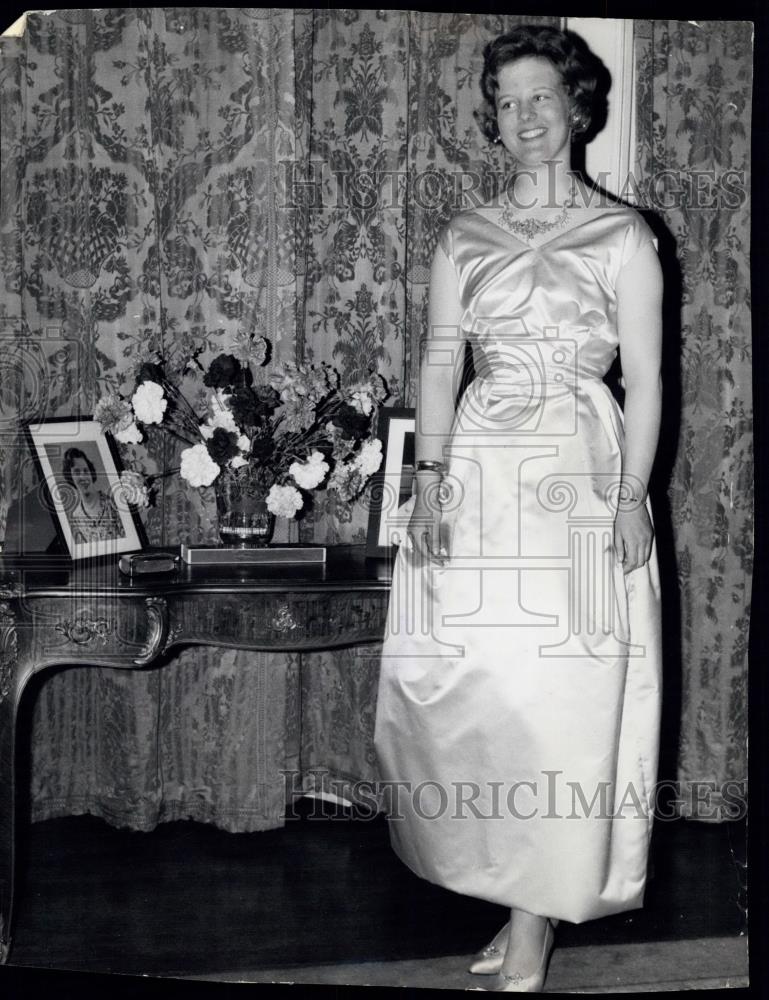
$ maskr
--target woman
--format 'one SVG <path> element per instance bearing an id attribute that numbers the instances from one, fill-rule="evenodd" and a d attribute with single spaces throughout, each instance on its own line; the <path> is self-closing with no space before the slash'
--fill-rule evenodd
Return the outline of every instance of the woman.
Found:
<path id="1" fill-rule="evenodd" d="M 77 491 L 77 498 L 68 514 L 74 544 L 118 538 L 123 535 L 122 522 L 112 497 L 99 490 L 96 484 L 97 477 L 94 465 L 82 450 L 72 447 L 65 452 L 63 463 L 63 475 L 66 482 Z"/>
<path id="2" fill-rule="evenodd" d="M 427 343 L 420 370 L 416 433 L 417 487 L 414 511 L 395 563 L 388 630 L 383 648 L 375 733 L 381 776 L 398 795 L 388 818 L 393 848 L 417 874 L 448 889 L 509 906 L 510 919 L 469 968 L 493 991 L 541 991 L 558 919 L 578 922 L 642 906 L 651 826 L 650 790 L 656 778 L 660 698 L 659 585 L 647 490 L 660 424 L 661 274 L 651 231 L 639 214 L 624 205 L 599 203 L 571 171 L 570 141 L 589 127 L 597 63 L 579 37 L 547 27 L 521 27 L 487 45 L 481 86 L 489 109 L 482 123 L 488 139 L 502 143 L 516 165 L 512 179 L 496 203 L 458 213 L 441 234 L 432 265 Z M 454 410 L 455 375 L 466 338 L 472 343 L 476 377 Z M 625 391 L 624 416 L 602 380 L 619 348 Z"/>

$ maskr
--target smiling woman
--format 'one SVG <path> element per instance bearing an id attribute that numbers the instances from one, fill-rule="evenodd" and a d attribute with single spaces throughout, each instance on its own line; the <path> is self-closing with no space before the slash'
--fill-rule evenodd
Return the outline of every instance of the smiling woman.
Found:
<path id="1" fill-rule="evenodd" d="M 569 97 L 560 74 L 549 60 L 541 57 L 527 57 L 503 66 L 498 75 L 499 95 L 497 99 L 497 118 L 500 139 L 522 166 L 532 166 L 560 155 L 570 142 Z"/>
<path id="2" fill-rule="evenodd" d="M 420 876 L 450 889 L 510 907 L 510 920 L 470 966 L 497 991 L 541 991 L 558 919 L 580 922 L 642 906 L 651 816 L 649 793 L 656 779 L 660 699 L 659 581 L 647 489 L 660 422 L 661 274 L 651 231 L 640 215 L 622 204 L 601 202 L 571 167 L 571 142 L 590 126 L 598 69 L 582 40 L 551 27 L 522 27 L 488 44 L 481 87 L 488 105 L 479 119 L 488 138 L 505 146 L 512 168 L 502 199 L 458 213 L 442 231 L 431 271 L 427 347 L 421 364 L 415 435 L 416 496 L 407 536 L 396 557 L 379 686 L 375 741 L 382 777 L 401 790 L 389 827 L 394 851 Z M 472 345 L 476 377 L 453 410 L 459 371 L 447 365 L 447 331 L 458 331 L 451 356 L 462 360 L 465 339 Z M 626 392 L 624 417 L 603 379 L 621 347 Z M 589 808 L 575 813 L 575 789 Z"/>
<path id="3" fill-rule="evenodd" d="M 64 455 L 62 471 L 64 480 L 77 491 L 71 508 L 67 513 L 75 544 L 93 541 L 99 541 L 123 537 L 123 528 L 119 512 L 111 496 L 99 487 L 95 467 L 86 454 L 80 449 L 72 447 L 67 449 Z"/>
<path id="4" fill-rule="evenodd" d="M 97 422 L 89 418 L 70 419 L 65 417 L 27 423 L 24 429 L 36 468 L 38 483 L 16 515 L 20 522 L 22 552 L 38 552 L 43 538 L 36 538 L 24 526 L 29 516 L 38 508 L 52 518 L 57 532 L 57 544 L 49 549 L 66 551 L 72 560 L 83 560 L 140 550 L 144 544 L 144 531 L 138 508 L 145 505 L 139 487 L 130 474 L 119 470 L 119 458 L 113 440 L 103 433 Z"/>

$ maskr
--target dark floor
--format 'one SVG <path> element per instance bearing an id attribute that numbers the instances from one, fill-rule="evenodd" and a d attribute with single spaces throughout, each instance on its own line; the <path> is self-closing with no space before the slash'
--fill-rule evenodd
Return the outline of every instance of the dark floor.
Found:
<path id="1" fill-rule="evenodd" d="M 29 825 L 20 865 L 11 965 L 109 972 L 161 974 L 205 974 L 280 965 L 362 962 L 468 954 L 494 934 L 507 917 L 504 908 L 451 893 L 417 878 L 391 853 L 385 818 L 364 819 L 338 807 L 303 800 L 284 829 L 252 834 L 229 834 L 209 826 L 188 822 L 165 823 L 149 834 L 120 831 L 92 817 L 73 817 Z M 744 823 L 708 824 L 679 820 L 656 823 L 652 853 L 654 871 L 644 909 L 580 925 L 560 924 L 559 947 L 728 936 L 744 933 Z M 327 816 L 310 818 L 322 808 Z"/>

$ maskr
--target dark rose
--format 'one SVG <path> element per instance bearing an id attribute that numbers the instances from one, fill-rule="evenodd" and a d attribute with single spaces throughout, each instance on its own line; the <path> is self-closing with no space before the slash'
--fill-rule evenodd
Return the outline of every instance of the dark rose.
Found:
<path id="1" fill-rule="evenodd" d="M 365 438 L 368 434 L 369 417 L 360 413 L 353 407 L 348 404 L 343 403 L 335 414 L 330 418 L 332 423 L 342 431 L 342 436 L 348 440 L 357 440 Z"/>
<path id="2" fill-rule="evenodd" d="M 258 387 L 255 391 L 260 402 L 265 408 L 274 409 L 280 404 L 280 394 L 272 387 L 268 385 Z"/>
<path id="3" fill-rule="evenodd" d="M 255 437 L 252 443 L 251 454 L 254 460 L 259 464 L 266 464 L 272 456 L 274 452 L 274 443 L 272 437 L 267 434 L 260 434 Z"/>
<path id="4" fill-rule="evenodd" d="M 163 384 L 164 378 L 164 372 L 160 365 L 148 362 L 144 362 L 139 368 L 136 379 L 137 386 L 147 381 L 155 382 L 159 384 Z"/>
<path id="5" fill-rule="evenodd" d="M 237 439 L 235 434 L 222 428 L 216 428 L 213 433 L 212 437 L 206 442 L 208 451 L 213 461 L 220 465 L 224 465 L 239 453 L 237 445 Z"/>
<path id="6" fill-rule="evenodd" d="M 229 400 L 229 404 L 236 422 L 240 426 L 254 426 L 258 423 L 260 406 L 258 398 L 252 389 L 246 386 L 242 386 L 237 388 Z"/>
<path id="7" fill-rule="evenodd" d="M 238 360 L 232 354 L 221 354 L 213 360 L 204 376 L 203 381 L 206 386 L 216 389 L 222 389 L 237 385 L 242 385 L 245 381 L 245 371 Z"/>
<path id="8" fill-rule="evenodd" d="M 237 421 L 242 424 L 256 425 L 269 419 L 282 401 L 278 392 L 270 386 L 263 386 L 256 389 L 245 386 L 236 390 L 230 402 Z"/>
<path id="9" fill-rule="evenodd" d="M 280 394 L 270 386 L 263 386 L 256 389 L 247 386 L 243 386 L 236 389 L 229 402 L 236 421 L 240 426 L 249 426 L 254 427 L 267 420 L 273 413 L 280 403 Z"/>

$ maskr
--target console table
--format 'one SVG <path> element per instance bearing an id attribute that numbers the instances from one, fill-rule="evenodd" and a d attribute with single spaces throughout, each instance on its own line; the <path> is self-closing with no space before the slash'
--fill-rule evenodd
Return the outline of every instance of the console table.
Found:
<path id="1" fill-rule="evenodd" d="M 187 644 L 204 644 L 265 651 L 323 650 L 380 641 L 384 634 L 390 584 L 389 566 L 383 561 L 365 559 L 363 546 L 329 546 L 326 563 L 256 566 L 192 567 L 182 563 L 176 574 L 130 579 L 119 574 L 116 557 L 82 565 L 50 555 L 0 559 L 0 964 L 7 960 L 11 944 L 16 814 L 15 787 L 16 726 L 20 702 L 30 677 L 50 667 L 68 665 L 140 669 L 158 661 L 171 647 Z"/>

